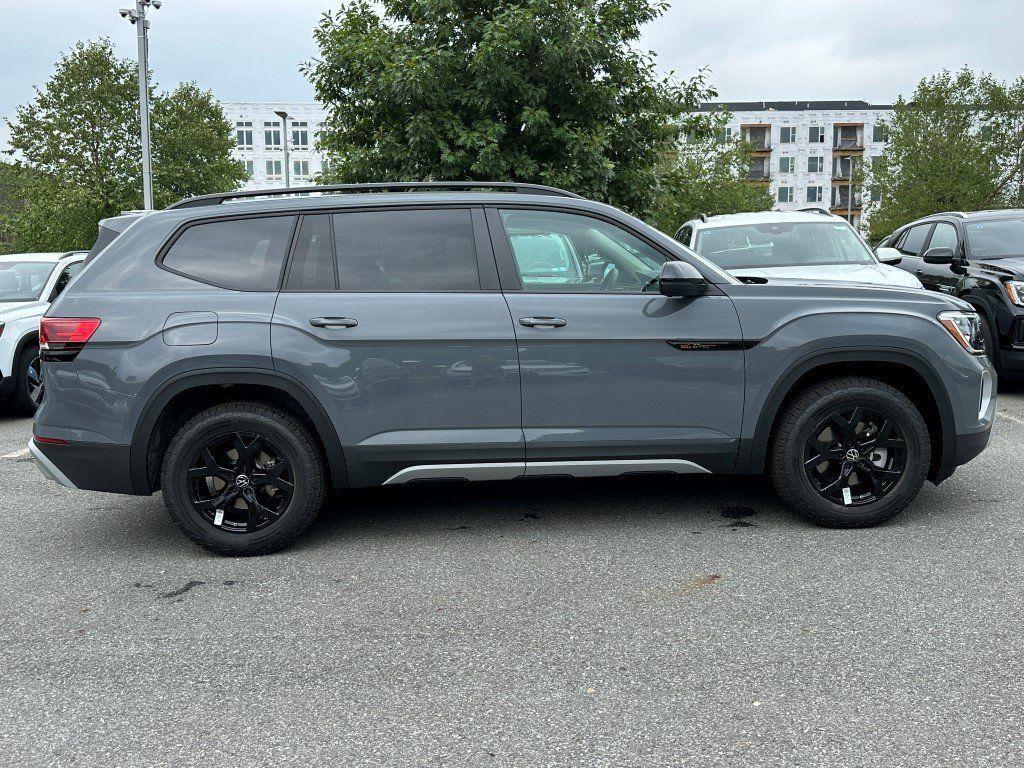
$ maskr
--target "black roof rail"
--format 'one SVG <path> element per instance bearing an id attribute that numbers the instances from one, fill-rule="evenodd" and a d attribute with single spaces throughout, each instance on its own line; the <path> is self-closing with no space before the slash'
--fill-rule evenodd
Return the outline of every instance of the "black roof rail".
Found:
<path id="1" fill-rule="evenodd" d="M 967 218 L 967 213 L 960 211 L 945 211 L 930 215 L 933 216 L 954 216 L 962 218 Z"/>
<path id="2" fill-rule="evenodd" d="M 565 190 L 538 184 L 511 182 L 493 182 L 459 181 L 450 182 L 432 181 L 428 182 L 391 182 L 325 185 L 236 191 L 188 197 L 168 206 L 167 210 L 218 205 L 228 201 L 272 197 L 281 197 L 298 195 L 380 192 L 433 191 L 442 190 L 473 190 L 486 189 L 523 194 L 533 194 L 577 198 L 581 196 Z"/>

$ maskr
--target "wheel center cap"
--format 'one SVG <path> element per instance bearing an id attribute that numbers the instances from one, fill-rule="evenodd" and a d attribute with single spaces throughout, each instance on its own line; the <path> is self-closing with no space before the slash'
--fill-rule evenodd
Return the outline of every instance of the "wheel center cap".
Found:
<path id="1" fill-rule="evenodd" d="M 235 479 L 235 483 L 236 487 L 243 490 L 248 488 L 250 485 L 250 478 L 244 474 L 239 474 Z"/>
<path id="2" fill-rule="evenodd" d="M 846 460 L 850 462 L 856 462 L 861 459 L 861 455 L 859 451 L 855 448 L 851 448 L 847 450 L 845 456 Z"/>

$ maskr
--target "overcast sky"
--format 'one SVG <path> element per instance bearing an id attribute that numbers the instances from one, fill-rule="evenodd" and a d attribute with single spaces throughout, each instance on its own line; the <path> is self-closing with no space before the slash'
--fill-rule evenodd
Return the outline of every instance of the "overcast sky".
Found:
<path id="1" fill-rule="evenodd" d="M 911 91 L 922 75 L 965 65 L 1006 78 L 1024 74 L 1024 0 L 716 0 L 701 2 L 676 1 L 665 17 L 645 31 L 642 47 L 655 51 L 659 68 L 685 78 L 706 65 L 710 70 L 723 100 L 856 99 L 887 103 Z M 152 12 L 151 65 L 162 87 L 193 79 L 224 101 L 312 100 L 312 89 L 297 67 L 315 54 L 311 32 L 323 11 L 340 6 L 340 0 L 164 0 L 163 9 Z M 58 55 L 79 40 L 110 36 L 123 56 L 135 56 L 134 27 L 118 16 L 117 9 L 134 3 L 130 0 L 0 0 L 0 117 L 12 117 L 16 106 L 32 98 L 32 86 L 44 83 Z M 6 143 L 6 126 L 0 127 L 0 146 Z"/>

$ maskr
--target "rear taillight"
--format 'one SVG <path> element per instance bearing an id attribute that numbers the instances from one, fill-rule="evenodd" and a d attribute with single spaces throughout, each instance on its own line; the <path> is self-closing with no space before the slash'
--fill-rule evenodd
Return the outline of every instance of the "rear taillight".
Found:
<path id="1" fill-rule="evenodd" d="M 101 320 L 97 318 L 73 318 L 45 317 L 40 320 L 39 343 L 42 360 L 71 360 L 79 353 L 100 326 Z"/>

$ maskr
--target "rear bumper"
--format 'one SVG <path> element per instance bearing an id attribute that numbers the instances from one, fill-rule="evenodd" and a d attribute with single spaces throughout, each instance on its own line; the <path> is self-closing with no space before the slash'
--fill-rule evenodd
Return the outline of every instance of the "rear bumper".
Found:
<path id="1" fill-rule="evenodd" d="M 131 482 L 128 446 L 88 443 L 75 443 L 68 445 L 41 443 L 31 440 L 29 449 L 43 475 L 65 487 L 77 489 L 125 494 L 136 494 Z"/>

